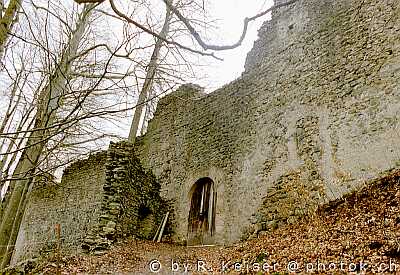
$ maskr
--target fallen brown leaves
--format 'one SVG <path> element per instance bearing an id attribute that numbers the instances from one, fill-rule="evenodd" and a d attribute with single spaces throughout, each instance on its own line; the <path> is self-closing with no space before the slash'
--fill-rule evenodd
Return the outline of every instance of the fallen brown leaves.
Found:
<path id="1" fill-rule="evenodd" d="M 395 273 L 400 271 L 400 171 L 396 171 L 365 188 L 342 199 L 331 203 L 320 208 L 315 215 L 305 218 L 295 225 L 284 226 L 262 237 L 228 247 L 189 248 L 172 244 L 159 244 L 145 241 L 125 240 L 119 243 L 111 250 L 100 256 L 87 255 L 68 258 L 63 262 L 62 271 L 67 274 L 128 274 L 145 274 L 150 273 L 149 264 L 152 260 L 158 260 L 162 267 L 160 274 L 171 274 L 173 268 L 179 267 L 180 272 L 184 272 L 184 263 L 189 263 L 189 271 L 196 271 L 199 262 L 208 269 L 210 273 L 219 273 L 223 271 L 234 274 L 257 273 L 262 274 L 262 264 L 269 265 L 268 273 L 285 274 L 289 273 L 288 264 L 293 268 L 293 260 L 297 265 L 296 273 L 344 274 L 349 273 Z M 55 266 L 47 265 L 42 271 L 48 274 L 55 274 Z M 271 267 L 277 263 L 276 270 Z"/>

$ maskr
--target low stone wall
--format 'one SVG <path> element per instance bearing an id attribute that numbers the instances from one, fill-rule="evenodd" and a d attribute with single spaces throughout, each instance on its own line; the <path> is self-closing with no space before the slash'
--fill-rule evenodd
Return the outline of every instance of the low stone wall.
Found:
<path id="1" fill-rule="evenodd" d="M 39 186 L 35 185 L 30 195 L 17 239 L 15 249 L 11 263 L 14 264 L 22 260 L 36 256 L 42 253 L 48 253 L 53 251 L 56 246 L 55 224 L 60 224 L 61 230 L 61 246 L 64 254 L 76 253 L 81 250 L 81 241 L 88 233 L 92 228 L 96 227 L 99 216 L 103 198 L 102 191 L 105 180 L 105 170 L 106 152 L 91 155 L 88 159 L 78 161 L 65 168 L 61 183 L 48 182 Z"/>
<path id="2" fill-rule="evenodd" d="M 125 141 L 118 143 L 111 143 L 108 150 L 91 156 L 87 159 L 77 161 L 64 170 L 61 183 L 46 182 L 36 186 L 31 193 L 23 219 L 12 260 L 12 264 L 46 253 L 52 253 L 56 247 L 57 241 L 55 231 L 55 224 L 61 224 L 61 251 L 63 255 L 81 253 L 83 248 L 86 252 L 107 249 L 113 241 L 120 237 L 133 236 L 145 239 L 152 239 L 165 213 L 172 210 L 169 206 L 160 196 L 159 191 L 160 187 L 153 175 L 142 168 L 139 159 L 135 156 L 133 146 Z M 169 222 L 164 235 L 171 234 L 171 222 Z M 169 220 L 173 219 L 172 214 Z"/>

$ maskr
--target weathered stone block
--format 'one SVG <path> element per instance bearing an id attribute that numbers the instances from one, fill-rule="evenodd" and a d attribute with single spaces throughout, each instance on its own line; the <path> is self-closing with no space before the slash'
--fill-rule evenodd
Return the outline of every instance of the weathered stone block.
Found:
<path id="1" fill-rule="evenodd" d="M 216 227 L 216 239 L 221 242 L 231 242 L 239 239 L 242 231 L 257 220 L 252 214 L 259 211 L 266 214 L 267 219 L 286 220 L 290 214 L 301 215 L 301 211 L 295 209 L 300 206 L 305 213 L 316 205 L 336 198 L 356 188 L 362 180 L 377 177 L 379 173 L 397 166 L 396 162 L 400 154 L 399 139 L 400 74 L 398 69 L 400 42 L 400 21 L 395 0 L 372 1 L 342 0 L 325 1 L 311 0 L 299 0 L 295 4 L 274 12 L 271 20 L 266 22 L 259 31 L 259 37 L 247 58 L 245 71 L 239 79 L 207 95 L 191 87 L 184 87 L 161 99 L 154 117 L 150 122 L 146 135 L 138 140 L 137 152 L 144 166 L 152 171 L 160 181 L 163 194 L 170 199 L 177 199 L 174 205 L 177 212 L 177 239 L 184 239 L 187 234 L 189 211 L 192 197 L 191 189 L 198 179 L 209 176 L 218 188 L 216 220 L 220 226 Z M 272 187 L 282 192 L 273 197 L 265 199 Z"/>

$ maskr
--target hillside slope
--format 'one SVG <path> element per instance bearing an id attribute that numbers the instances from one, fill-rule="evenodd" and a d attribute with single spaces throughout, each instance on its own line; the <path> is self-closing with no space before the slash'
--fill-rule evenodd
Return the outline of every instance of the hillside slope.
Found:
<path id="1" fill-rule="evenodd" d="M 364 188 L 343 198 L 322 207 L 312 216 L 306 217 L 296 224 L 284 226 L 261 237 L 229 247 L 214 247 L 190 248 L 169 244 L 159 244 L 129 239 L 119 243 L 111 250 L 100 256 L 89 255 L 63 258 L 61 270 L 67 274 L 122 274 L 151 274 L 149 262 L 154 269 L 162 268 L 159 274 L 170 274 L 174 271 L 185 272 L 185 265 L 189 271 L 206 271 L 216 274 L 224 272 L 235 274 L 273 272 L 284 274 L 293 271 L 301 273 L 349 273 L 353 272 L 370 273 L 400 273 L 400 171 L 393 171 L 380 179 L 370 183 Z M 40 264 L 33 273 L 55 274 L 57 270 L 54 261 Z"/>

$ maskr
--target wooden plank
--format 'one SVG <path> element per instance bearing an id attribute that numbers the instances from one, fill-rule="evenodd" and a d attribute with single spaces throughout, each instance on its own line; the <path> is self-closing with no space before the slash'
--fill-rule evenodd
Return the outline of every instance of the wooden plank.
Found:
<path id="1" fill-rule="evenodd" d="M 167 215 L 164 215 L 162 220 L 159 226 L 158 227 L 156 232 L 153 238 L 153 241 L 156 241 L 157 238 L 161 229 L 162 225 L 164 222 L 165 216 Z"/>
<path id="2" fill-rule="evenodd" d="M 167 212 L 165 216 L 165 218 L 162 224 L 162 226 L 161 230 L 157 239 L 157 242 L 160 242 L 164 231 L 165 229 L 166 224 L 169 214 L 169 212 Z"/>

